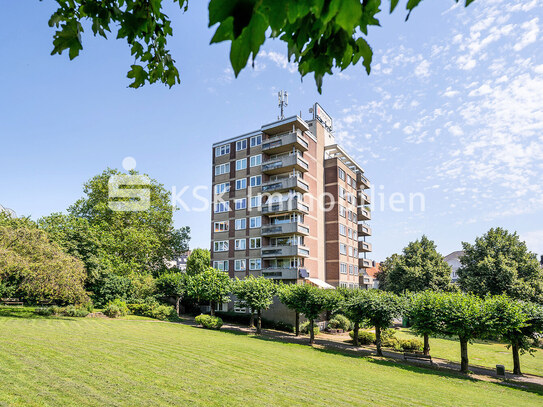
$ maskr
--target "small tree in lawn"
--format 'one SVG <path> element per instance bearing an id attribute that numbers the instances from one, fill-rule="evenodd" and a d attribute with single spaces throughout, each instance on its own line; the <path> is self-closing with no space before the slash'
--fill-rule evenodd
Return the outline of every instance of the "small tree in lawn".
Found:
<path id="1" fill-rule="evenodd" d="M 441 298 L 440 294 L 430 291 L 425 291 L 409 296 L 407 301 L 406 314 L 411 324 L 412 328 L 415 333 L 424 337 L 424 355 L 429 355 L 430 351 L 429 340 L 429 336 L 438 333 L 440 328 L 439 302 Z"/>
<path id="2" fill-rule="evenodd" d="M 211 315 L 215 316 L 215 305 L 221 303 L 230 301 L 229 295 L 231 291 L 231 281 L 227 273 L 210 267 L 208 269 L 195 275 L 187 276 L 186 287 L 187 295 L 199 301 L 210 301 Z"/>
<path id="3" fill-rule="evenodd" d="M 508 347 L 512 348 L 513 362 L 513 373 L 516 375 L 521 375 L 520 358 L 520 354 L 528 353 L 533 353 L 533 340 L 536 340 L 538 335 L 543 332 L 543 307 L 537 304 L 517 301 L 505 295 L 489 297 L 486 300 L 486 306 L 489 317 L 489 326 L 490 332 L 500 337 L 509 344 Z"/>
<path id="4" fill-rule="evenodd" d="M 186 291 L 186 274 L 177 272 L 172 272 L 165 274 L 161 275 L 156 281 L 157 291 L 162 295 L 166 297 L 171 297 L 175 298 L 176 302 L 176 309 L 178 317 L 179 315 L 179 308 L 180 302 Z"/>
<path id="5" fill-rule="evenodd" d="M 339 291 L 343 298 L 341 306 L 342 313 L 354 323 L 353 338 L 353 346 L 359 346 L 359 332 L 360 326 L 366 318 L 364 306 L 365 296 L 361 289 L 340 289 Z"/>
<path id="6" fill-rule="evenodd" d="M 379 290 L 360 290 L 357 307 L 361 317 L 366 320 L 375 327 L 377 355 L 382 356 L 381 341 L 381 330 L 387 328 L 392 324 L 393 320 L 401 315 L 404 307 L 403 300 L 393 293 Z"/>
<path id="7" fill-rule="evenodd" d="M 298 336 L 300 335 L 300 308 L 302 292 L 296 288 L 298 286 L 294 284 L 288 284 L 284 285 L 279 285 L 277 293 L 281 302 L 288 308 L 295 311 L 295 335 Z"/>
<path id="8" fill-rule="evenodd" d="M 482 299 L 471 294 L 455 293 L 453 294 L 439 294 L 438 310 L 439 314 L 440 333 L 449 336 L 458 336 L 460 342 L 461 352 L 461 371 L 468 374 L 469 368 L 468 345 L 474 339 L 482 336 L 488 332 L 488 316 Z"/>
<path id="9" fill-rule="evenodd" d="M 272 281 L 263 277 L 256 278 L 251 275 L 242 280 L 237 279 L 233 285 L 233 293 L 242 305 L 248 307 L 252 313 L 256 311 L 257 315 L 257 323 L 256 330 L 257 334 L 261 334 L 261 316 L 262 310 L 268 309 L 273 302 L 273 296 L 277 290 L 276 284 Z"/>

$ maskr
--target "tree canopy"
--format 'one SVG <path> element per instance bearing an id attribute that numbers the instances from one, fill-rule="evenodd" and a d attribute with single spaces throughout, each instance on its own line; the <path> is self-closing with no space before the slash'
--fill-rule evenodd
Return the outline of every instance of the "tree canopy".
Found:
<path id="1" fill-rule="evenodd" d="M 210 267 L 211 259 L 210 250 L 198 248 L 193 250 L 187 259 L 186 270 L 187 275 L 194 275 L 206 270 Z"/>
<path id="2" fill-rule="evenodd" d="M 236 77 L 247 64 L 250 57 L 254 61 L 266 40 L 275 38 L 286 43 L 289 59 L 297 63 L 300 75 L 314 74 L 317 87 L 321 92 L 324 76 L 332 73 L 333 68 L 342 70 L 361 61 L 367 73 L 370 73 L 373 51 L 367 41 L 370 26 L 380 26 L 377 16 L 384 6 L 392 13 L 399 4 L 399 0 L 382 1 L 378 0 L 210 0 L 209 5 L 209 27 L 217 26 L 210 43 L 230 41 L 230 61 Z M 67 49 L 70 59 L 77 57 L 83 48 L 82 35 L 87 21 L 94 36 L 106 37 L 111 34 L 112 26 L 117 26 L 116 39 L 125 39 L 135 60 L 127 76 L 134 81 L 129 86 L 137 88 L 147 83 L 161 82 L 170 87 L 180 82 L 180 76 L 174 60 L 166 44 L 173 35 L 171 20 L 164 12 L 165 0 L 113 0 L 105 2 L 98 0 L 56 0 L 59 6 L 49 20 L 49 26 L 57 29 L 54 33 L 52 54 L 60 54 Z M 422 0 L 408 0 L 406 4 L 407 18 Z M 188 0 L 173 0 L 185 12 L 188 7 Z M 475 0 L 465 0 L 467 6 Z"/>
<path id="3" fill-rule="evenodd" d="M 543 270 L 540 265 L 535 254 L 528 250 L 525 243 L 521 241 L 516 233 L 511 233 L 500 227 L 491 229 L 481 237 L 477 237 L 474 244 L 463 242 L 464 255 L 460 257 L 461 266 L 458 271 L 458 284 L 464 291 L 473 293 L 480 296 L 506 294 L 510 297 L 543 304 Z"/>
<path id="4" fill-rule="evenodd" d="M 236 279 L 233 285 L 233 293 L 237 298 L 242 306 L 248 307 L 253 312 L 257 311 L 257 334 L 261 334 L 261 314 L 262 310 L 268 309 L 273 302 L 273 297 L 277 290 L 277 285 L 272 281 L 263 277 L 255 277 L 251 275 L 242 280 Z"/>
<path id="5" fill-rule="evenodd" d="M 405 292 L 417 292 L 427 290 L 433 290 L 435 291 L 448 289 L 451 282 L 450 276 L 451 272 L 451 268 L 444 260 L 443 256 L 437 252 L 436 246 L 434 242 L 423 235 L 421 239 L 410 243 L 405 247 L 400 255 L 395 254 L 388 258 L 381 264 L 381 268 L 378 276 L 380 289 L 394 292 L 398 294 Z"/>
<path id="6" fill-rule="evenodd" d="M 227 273 L 210 267 L 208 269 L 195 275 L 187 276 L 186 281 L 186 294 L 191 297 L 199 301 L 209 301 L 211 306 L 211 315 L 215 315 L 215 305 L 218 304 L 230 301 L 229 295 L 232 287 L 232 282 Z"/>

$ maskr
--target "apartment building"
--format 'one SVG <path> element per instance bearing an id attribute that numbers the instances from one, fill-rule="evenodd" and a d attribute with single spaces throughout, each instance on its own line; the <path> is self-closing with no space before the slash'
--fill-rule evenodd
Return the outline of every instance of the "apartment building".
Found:
<path id="1" fill-rule="evenodd" d="M 371 261 L 366 258 L 372 247 L 366 240 L 372 233 L 366 222 L 370 219 L 368 190 L 370 186 L 362 168 L 336 143 L 332 131 L 332 118 L 316 103 L 311 110 L 313 117 L 307 121 L 296 115 L 264 125 L 259 130 L 215 143 L 213 149 L 211 256 L 213 266 L 241 279 L 250 274 L 292 283 L 308 282 L 323 287 L 359 287 L 360 268 L 371 266 Z"/>

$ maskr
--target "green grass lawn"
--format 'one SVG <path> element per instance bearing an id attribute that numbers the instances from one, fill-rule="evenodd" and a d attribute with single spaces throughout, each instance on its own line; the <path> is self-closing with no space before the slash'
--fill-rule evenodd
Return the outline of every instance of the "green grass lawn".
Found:
<path id="1" fill-rule="evenodd" d="M 490 341 L 476 341 L 472 344 L 468 345 L 468 352 L 470 364 L 489 367 L 494 369 L 497 364 L 501 364 L 511 371 L 513 370 L 513 364 L 511 350 L 507 349 L 506 345 Z M 458 340 L 443 338 L 430 338 L 430 352 L 432 356 L 449 360 L 456 362 L 460 362 L 460 345 Z M 543 350 L 537 349 L 533 356 L 526 354 L 520 356 L 522 373 L 529 373 L 543 376 Z M 403 329 L 398 332 L 396 336 L 402 339 L 416 337 L 407 329 Z"/>
<path id="2" fill-rule="evenodd" d="M 138 320 L 123 320 L 52 318 L 24 318 L 0 317 L 0 406 L 124 405 L 129 406 L 150 405 L 221 405 L 379 405 L 386 406 L 401 405 L 480 406 L 543 405 L 543 395 L 491 383 L 474 381 L 454 375 L 445 375 L 429 370 L 322 351 L 305 346 L 274 342 L 243 335 L 213 331 L 177 324 Z"/>

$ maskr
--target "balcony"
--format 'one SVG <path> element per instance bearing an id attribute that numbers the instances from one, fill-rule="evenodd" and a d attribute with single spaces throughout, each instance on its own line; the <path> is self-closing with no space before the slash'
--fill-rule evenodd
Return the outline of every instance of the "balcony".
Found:
<path id="1" fill-rule="evenodd" d="M 309 233 L 309 228 L 297 222 L 288 223 L 267 225 L 262 226 L 261 232 L 262 236 L 287 235 L 297 234 L 308 235 Z"/>
<path id="2" fill-rule="evenodd" d="M 299 192 L 304 193 L 309 191 L 309 186 L 304 181 L 297 177 L 293 176 L 291 177 L 278 179 L 265 182 L 262 185 L 262 192 L 282 192 L 292 190 Z"/>
<path id="3" fill-rule="evenodd" d="M 372 234 L 372 229 L 368 226 L 364 224 L 359 224 L 358 227 L 358 235 L 361 236 L 371 236 Z"/>
<path id="4" fill-rule="evenodd" d="M 370 220 L 371 218 L 371 212 L 367 209 L 363 207 L 359 206 L 361 207 L 358 207 L 358 220 Z"/>
<path id="5" fill-rule="evenodd" d="M 309 206 L 295 198 L 293 198 L 285 201 L 269 203 L 262 204 L 261 210 L 262 214 L 266 215 L 273 214 L 278 214 L 290 212 L 300 212 L 305 214 L 309 213 Z"/>
<path id="6" fill-rule="evenodd" d="M 370 252 L 372 251 L 372 247 L 371 243 L 366 242 L 362 241 L 359 241 L 359 252 Z"/>
<path id="7" fill-rule="evenodd" d="M 309 167 L 308 163 L 302 158 L 295 154 L 279 157 L 272 159 L 265 160 L 262 164 L 261 168 L 263 173 L 268 174 L 276 174 L 281 173 L 290 172 L 294 170 L 302 172 L 308 171 Z"/>
<path id="8" fill-rule="evenodd" d="M 293 147 L 301 151 L 307 151 L 309 146 L 307 140 L 303 137 L 301 132 L 290 132 L 275 136 L 263 141 L 262 148 L 262 152 L 265 152 L 267 154 L 275 154 L 283 152 L 292 151 Z"/>
<path id="9" fill-rule="evenodd" d="M 289 268 L 273 267 L 262 269 L 262 276 L 266 278 L 273 279 L 295 279 L 299 278 L 299 270 L 296 268 Z"/>
<path id="10" fill-rule="evenodd" d="M 371 260 L 363 258 L 360 258 L 359 261 L 359 268 L 368 268 L 373 267 L 373 263 Z"/>
<path id="11" fill-rule="evenodd" d="M 287 257 L 309 257 L 309 251 L 306 247 L 302 246 L 295 246 L 283 245 L 281 246 L 266 246 L 262 247 L 261 252 L 262 258 Z"/>
<path id="12" fill-rule="evenodd" d="M 369 195 L 361 191 L 359 191 L 360 201 L 361 204 L 364 205 L 369 204 L 371 203 Z"/>
<path id="13" fill-rule="evenodd" d="M 361 184 L 362 185 L 362 189 L 369 189 L 370 187 L 370 183 L 368 179 L 363 175 L 359 172 L 358 174 L 357 172 L 357 183 Z"/>

